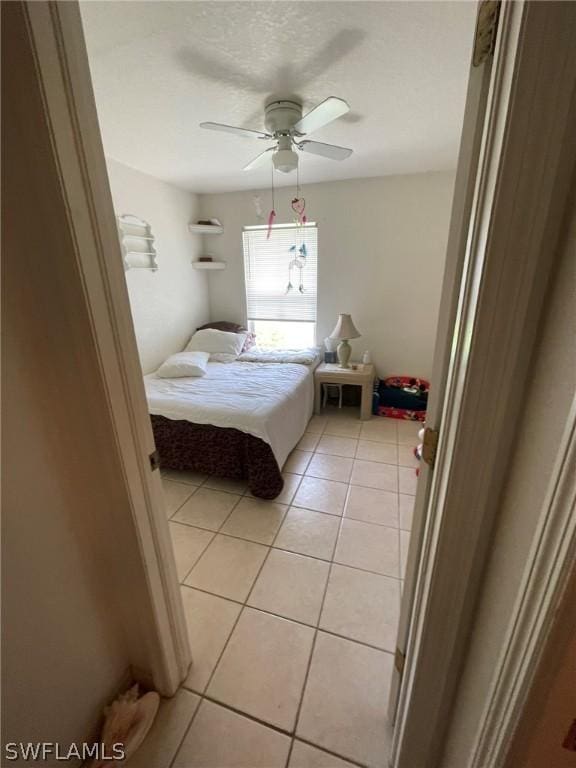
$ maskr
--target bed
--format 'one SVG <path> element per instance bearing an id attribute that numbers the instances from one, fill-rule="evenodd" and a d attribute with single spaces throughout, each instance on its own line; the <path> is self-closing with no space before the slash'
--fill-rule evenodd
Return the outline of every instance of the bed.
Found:
<path id="1" fill-rule="evenodd" d="M 176 470 L 193 470 L 211 475 L 234 479 L 245 479 L 253 496 L 265 499 L 274 499 L 283 489 L 282 468 L 288 456 L 305 431 L 313 412 L 314 391 L 313 372 L 319 360 L 316 352 L 302 355 L 262 352 L 255 350 L 230 363 L 209 362 L 205 376 L 193 378 L 160 378 L 155 373 L 144 377 L 150 415 L 161 467 Z M 307 360 L 305 364 L 291 360 Z"/>

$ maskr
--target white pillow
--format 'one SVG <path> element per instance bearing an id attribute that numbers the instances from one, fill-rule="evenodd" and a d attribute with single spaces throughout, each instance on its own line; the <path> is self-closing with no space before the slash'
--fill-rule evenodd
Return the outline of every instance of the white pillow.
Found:
<path id="1" fill-rule="evenodd" d="M 189 343 L 185 351 L 203 351 L 210 354 L 210 359 L 222 362 L 228 362 L 237 358 L 241 353 L 247 334 L 245 333 L 238 333 L 226 332 L 215 329 L 205 329 L 196 332 L 191 338 Z"/>
<path id="2" fill-rule="evenodd" d="M 208 361 L 210 356 L 207 352 L 199 351 L 189 352 L 185 351 L 171 356 L 160 366 L 156 373 L 157 377 L 166 378 L 195 377 L 200 377 L 205 375 Z"/>

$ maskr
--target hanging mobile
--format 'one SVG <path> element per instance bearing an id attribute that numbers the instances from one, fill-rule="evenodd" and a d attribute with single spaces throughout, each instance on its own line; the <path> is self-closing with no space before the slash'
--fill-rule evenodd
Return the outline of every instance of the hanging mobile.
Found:
<path id="1" fill-rule="evenodd" d="M 296 173 L 297 184 L 296 195 L 291 202 L 292 209 L 297 216 L 295 223 L 297 226 L 297 232 L 300 237 L 300 228 L 306 224 L 307 219 L 305 213 L 306 201 L 301 195 L 300 189 L 299 166 L 297 166 Z M 306 263 L 307 252 L 306 245 L 303 241 L 297 250 L 296 245 L 292 246 L 290 250 L 297 253 L 296 257 L 293 262 L 294 266 L 298 267 L 299 271 L 299 291 L 302 295 L 305 291 L 303 281 L 303 269 Z"/>
<path id="2" fill-rule="evenodd" d="M 298 290 L 302 295 L 305 291 L 303 280 L 303 270 L 306 264 L 307 252 L 306 245 L 302 238 L 302 242 L 299 247 L 295 244 L 289 248 L 289 252 L 294 254 L 294 258 L 289 262 L 289 278 L 286 290 L 286 294 L 290 293 L 294 288 L 292 281 L 292 270 L 296 267 L 299 271 L 299 283 Z M 299 166 L 298 165 L 296 171 L 297 181 L 296 196 L 292 199 L 291 204 L 292 209 L 297 217 L 294 222 L 296 226 L 297 238 L 301 237 L 301 232 L 300 228 L 306 224 L 307 220 L 305 213 L 306 202 L 300 193 Z"/>
<path id="3" fill-rule="evenodd" d="M 302 225 L 306 223 L 307 219 L 305 213 L 306 202 L 300 193 L 299 166 L 297 166 L 296 171 L 297 184 L 296 195 L 292 200 L 291 203 L 292 210 L 296 213 L 298 218 L 296 222 Z"/>
<path id="4" fill-rule="evenodd" d="M 294 268 L 298 268 L 300 273 L 299 276 L 299 287 L 298 289 L 300 293 L 304 293 L 304 289 L 303 282 L 302 272 L 304 265 L 300 257 L 296 257 L 289 262 L 289 279 L 288 284 L 286 290 L 286 294 L 290 293 L 293 289 L 293 285 L 291 281 L 292 277 L 292 271 Z M 289 251 L 292 251 L 296 246 L 292 246 Z"/>
<path id="5" fill-rule="evenodd" d="M 304 213 L 305 209 L 305 199 L 301 197 L 296 197 L 292 199 L 291 204 L 292 210 L 296 213 L 298 218 L 296 222 L 302 225 L 306 223 L 306 217 Z"/>

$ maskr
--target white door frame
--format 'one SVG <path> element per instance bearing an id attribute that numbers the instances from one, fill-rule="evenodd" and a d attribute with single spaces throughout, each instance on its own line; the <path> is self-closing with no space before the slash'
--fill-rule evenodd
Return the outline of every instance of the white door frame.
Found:
<path id="1" fill-rule="evenodd" d="M 445 340 L 448 363 L 445 389 L 440 382 L 437 405 L 430 403 L 431 425 L 440 429 L 440 443 L 426 511 L 410 548 L 408 569 L 417 572 L 391 758 L 393 768 L 433 768 L 441 764 L 442 749 L 482 582 L 494 516 L 497 509 L 519 410 L 519 393 L 527 379 L 541 308 L 554 259 L 572 171 L 576 157 L 571 109 L 576 76 L 576 57 L 573 41 L 576 7 L 571 3 L 527 3 L 503 2 L 486 110 L 480 159 L 465 249 L 461 249 L 462 279 L 458 285 L 459 303 L 452 334 Z M 492 741 L 489 730 L 496 716 L 514 713 L 501 706 L 506 689 L 497 689 L 476 748 L 478 766 L 500 764 L 506 740 Z M 524 605 L 544 597 L 527 581 L 524 593 Z M 562 568 L 550 574 L 556 580 L 545 600 L 561 593 Z M 520 689 L 528 669 L 523 666 L 516 681 Z M 566 507 L 559 506 L 548 515 L 567 515 Z M 511 720 L 499 732 L 509 735 Z M 544 636 L 531 638 L 535 647 Z M 482 763 L 487 753 L 493 761 Z"/>
<path id="2" fill-rule="evenodd" d="M 84 283 L 86 304 L 92 321 L 93 339 L 86 341 L 96 345 L 111 418 L 131 503 L 131 511 L 147 580 L 150 608 L 150 634 L 144 640 L 148 648 L 149 669 L 133 670 L 136 676 L 150 683 L 163 695 L 173 695 L 184 678 L 190 663 L 190 651 L 171 544 L 165 514 L 158 471 L 152 471 L 149 457 L 155 449 L 132 322 L 114 212 L 101 140 L 78 4 L 74 2 L 31 2 L 24 3 L 30 39 L 34 53 L 63 194 L 69 213 L 69 227 L 76 247 L 77 267 Z"/>
<path id="3" fill-rule="evenodd" d="M 483 61 L 470 66 L 457 169 L 454 185 L 452 206 L 433 362 L 432 385 L 426 413 L 428 427 L 439 431 L 441 423 L 452 353 L 451 334 L 457 322 L 460 300 L 460 287 L 466 266 L 464 257 L 472 213 L 475 202 L 476 181 L 479 168 L 493 59 L 493 55 L 486 55 Z M 423 546 L 424 524 L 431 516 L 430 507 L 438 502 L 432 494 L 432 482 L 442 471 L 439 464 L 434 474 L 423 460 L 421 464 L 411 528 L 409 555 L 404 576 L 400 617 L 397 634 L 396 653 L 389 702 L 389 719 L 394 725 L 398 709 L 401 681 L 413 614 L 415 610 L 418 565 L 431 555 Z"/>

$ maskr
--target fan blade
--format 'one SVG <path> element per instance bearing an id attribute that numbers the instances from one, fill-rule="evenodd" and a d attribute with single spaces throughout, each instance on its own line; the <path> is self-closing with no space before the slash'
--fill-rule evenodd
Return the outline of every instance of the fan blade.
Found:
<path id="1" fill-rule="evenodd" d="M 353 154 L 353 150 L 335 145 L 318 142 L 314 141 L 306 140 L 297 144 L 298 148 L 305 152 L 307 152 L 322 156 L 334 160 L 341 161 L 348 158 Z"/>
<path id="2" fill-rule="evenodd" d="M 277 147 L 270 147 L 258 155 L 243 168 L 244 171 L 251 170 L 262 165 L 264 161 L 267 157 L 268 153 L 274 151 Z"/>
<path id="3" fill-rule="evenodd" d="M 295 131 L 302 135 L 311 133 L 315 131 L 350 111 L 350 107 L 345 100 L 335 97 L 329 97 L 315 107 L 297 122 L 294 126 Z"/>
<path id="4" fill-rule="evenodd" d="M 240 127 L 230 126 L 229 125 L 211 122 L 203 122 L 199 124 L 201 128 L 217 131 L 226 132 L 239 135 L 250 138 L 270 139 L 274 137 L 270 134 L 250 129 L 245 129 Z"/>

